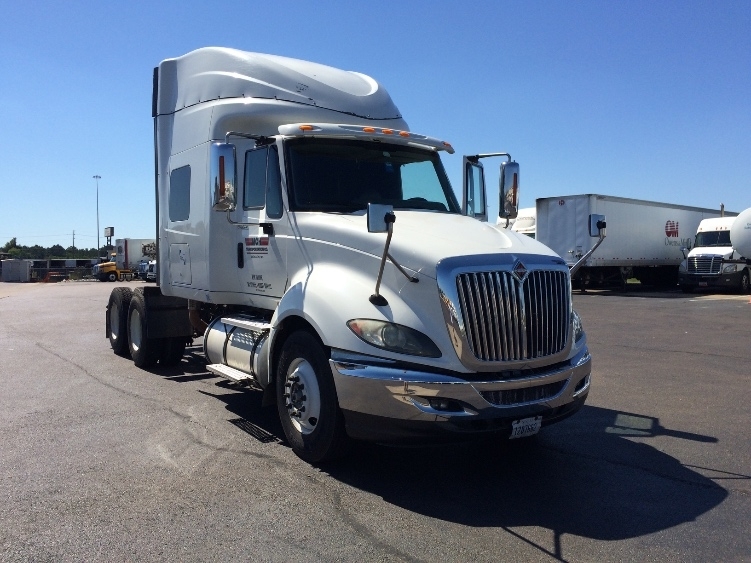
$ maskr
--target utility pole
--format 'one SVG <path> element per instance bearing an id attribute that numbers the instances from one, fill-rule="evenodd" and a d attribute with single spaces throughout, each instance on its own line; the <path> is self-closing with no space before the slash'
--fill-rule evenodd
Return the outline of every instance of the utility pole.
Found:
<path id="1" fill-rule="evenodd" d="M 75 258 L 75 230 L 73 230 L 72 237 L 72 246 L 73 258 Z"/>
<path id="2" fill-rule="evenodd" d="M 99 196 L 98 181 L 102 177 L 99 175 L 94 175 L 93 177 L 96 181 L 96 202 L 97 224 L 97 254 L 99 254 L 100 247 L 99 236 Z"/>

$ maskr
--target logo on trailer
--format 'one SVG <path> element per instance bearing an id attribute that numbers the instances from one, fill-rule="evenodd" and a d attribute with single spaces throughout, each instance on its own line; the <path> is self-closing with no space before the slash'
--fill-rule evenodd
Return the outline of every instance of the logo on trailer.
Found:
<path id="1" fill-rule="evenodd" d="M 667 237 L 679 237 L 679 224 L 677 221 L 667 220 L 665 227 L 665 232 Z"/>
<path id="2" fill-rule="evenodd" d="M 561 199 L 558 201 L 558 205 L 561 206 L 565 205 L 565 200 Z"/>

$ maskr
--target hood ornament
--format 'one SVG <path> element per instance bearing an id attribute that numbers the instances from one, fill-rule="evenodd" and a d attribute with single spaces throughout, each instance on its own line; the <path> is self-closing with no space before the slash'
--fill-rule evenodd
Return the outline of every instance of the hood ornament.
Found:
<path id="1" fill-rule="evenodd" d="M 517 259 L 513 266 L 512 270 L 512 274 L 517 281 L 523 283 L 527 276 L 529 272 L 525 265 L 521 261 Z"/>

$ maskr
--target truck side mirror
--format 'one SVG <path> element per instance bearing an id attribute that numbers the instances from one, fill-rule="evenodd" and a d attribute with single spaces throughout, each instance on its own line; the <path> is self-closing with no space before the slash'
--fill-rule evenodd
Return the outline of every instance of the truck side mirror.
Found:
<path id="1" fill-rule="evenodd" d="M 591 214 L 589 217 L 589 232 L 591 237 L 600 237 L 602 232 L 603 237 L 605 236 L 606 224 L 606 215 Z"/>
<path id="2" fill-rule="evenodd" d="M 213 202 L 212 206 L 215 211 L 231 211 L 235 209 L 236 205 L 236 177 L 235 154 L 235 146 L 227 143 L 212 143 L 210 158 L 211 162 L 210 177 L 210 184 L 213 190 Z"/>
<path id="3" fill-rule="evenodd" d="M 499 216 L 508 220 L 517 218 L 518 212 L 518 198 L 519 176 L 519 164 L 512 161 L 510 162 L 504 162 L 501 166 L 499 181 L 499 193 L 501 205 L 499 209 Z"/>
<path id="4" fill-rule="evenodd" d="M 464 163 L 463 190 L 462 214 L 487 222 L 488 217 L 486 201 L 486 195 L 484 175 L 484 169 L 477 157 L 472 157 L 464 156 Z"/>
<path id="5" fill-rule="evenodd" d="M 377 233 L 388 232 L 388 226 L 389 222 L 393 223 L 394 214 L 392 205 L 378 204 L 368 203 L 367 216 L 368 231 L 372 233 Z M 390 222 L 386 217 L 391 218 Z"/>

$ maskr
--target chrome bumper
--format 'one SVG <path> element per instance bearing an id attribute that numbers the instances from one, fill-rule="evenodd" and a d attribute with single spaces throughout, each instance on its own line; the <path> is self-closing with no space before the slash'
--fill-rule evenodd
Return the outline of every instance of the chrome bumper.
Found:
<path id="1" fill-rule="evenodd" d="M 470 381 L 455 376 L 395 368 L 384 365 L 368 364 L 366 358 L 334 350 L 330 362 L 340 406 L 346 417 L 361 419 L 373 416 L 374 423 L 381 424 L 391 422 L 428 423 L 448 429 L 452 425 L 457 430 L 472 429 L 472 421 L 499 419 L 508 420 L 540 415 L 548 413 L 563 412 L 566 406 L 575 403 L 582 405 L 590 386 L 591 357 L 585 345 L 574 358 L 547 371 L 526 377 L 507 379 L 488 379 Z M 486 430 L 487 426 L 478 425 L 478 430 Z M 487 374 L 492 378 L 499 374 Z M 544 398 L 533 398 L 544 394 Z"/>

